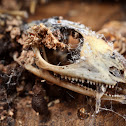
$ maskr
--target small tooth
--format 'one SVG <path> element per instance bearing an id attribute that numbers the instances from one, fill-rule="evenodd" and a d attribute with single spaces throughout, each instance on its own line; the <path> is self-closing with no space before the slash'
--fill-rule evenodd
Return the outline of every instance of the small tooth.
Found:
<path id="1" fill-rule="evenodd" d="M 57 73 L 54 73 L 54 76 L 57 76 Z"/>
<path id="2" fill-rule="evenodd" d="M 97 83 L 93 82 L 93 86 L 94 85 Z"/>
<path id="3" fill-rule="evenodd" d="M 118 97 L 118 95 L 115 96 Z"/>
<path id="4" fill-rule="evenodd" d="M 61 75 L 61 78 L 63 78 L 65 77 Z"/>
<path id="5" fill-rule="evenodd" d="M 79 78 L 79 82 L 82 82 L 81 78 L 80 80 Z"/>
<path id="6" fill-rule="evenodd" d="M 111 85 L 109 85 L 109 88 L 111 88 Z"/>
<path id="7" fill-rule="evenodd" d="M 102 83 L 101 88 L 102 92 L 106 92 L 106 89 Z"/>
<path id="8" fill-rule="evenodd" d="M 89 80 L 87 80 L 87 83 L 89 83 Z"/>
<path id="9" fill-rule="evenodd" d="M 84 83 L 84 80 L 82 80 L 82 83 Z"/>
<path id="10" fill-rule="evenodd" d="M 106 85 L 106 88 L 108 88 L 108 85 Z"/>
<path id="11" fill-rule="evenodd" d="M 65 76 L 65 79 L 67 79 L 67 76 Z"/>
<path id="12" fill-rule="evenodd" d="M 83 87 L 83 85 L 79 85 L 82 87 Z"/>
<path id="13" fill-rule="evenodd" d="M 92 85 L 92 81 L 90 81 L 91 86 Z"/>
<path id="14" fill-rule="evenodd" d="M 76 81 L 78 81 L 78 78 L 75 78 Z"/>
<path id="15" fill-rule="evenodd" d="M 103 86 L 105 86 L 100 83 L 98 84 Z"/>
<path id="16" fill-rule="evenodd" d="M 111 87 L 114 88 L 114 85 Z"/>
<path id="17" fill-rule="evenodd" d="M 68 77 L 69 80 L 71 80 L 71 77 Z"/>
<path id="18" fill-rule="evenodd" d="M 72 78 L 72 81 L 74 81 L 74 78 Z"/>
<path id="19" fill-rule="evenodd" d="M 117 97 L 120 97 L 120 95 L 117 95 Z"/>

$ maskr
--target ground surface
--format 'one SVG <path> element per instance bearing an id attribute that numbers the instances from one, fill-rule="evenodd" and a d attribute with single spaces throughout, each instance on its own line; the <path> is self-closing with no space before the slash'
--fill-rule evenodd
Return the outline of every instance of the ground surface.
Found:
<path id="1" fill-rule="evenodd" d="M 59 102 L 52 104 L 49 108 L 50 115 L 49 116 L 47 122 L 43 122 L 43 117 L 41 117 L 33 110 L 31 105 L 32 97 L 32 89 L 34 81 L 33 80 L 32 82 L 30 77 L 30 81 L 25 79 L 23 80 L 25 80 L 24 84 L 20 84 L 22 85 L 18 87 L 17 86 L 18 94 L 13 103 L 7 105 L 7 107 L 12 111 L 9 113 L 9 117 L 6 121 L 1 121 L 0 125 L 4 126 L 9 125 L 14 126 L 12 125 L 21 126 L 75 126 L 94 126 L 92 125 L 101 126 L 125 126 L 126 122 L 123 118 L 126 112 L 126 106 L 121 104 L 113 103 L 112 107 L 112 111 L 113 110 L 121 115 L 116 114 L 112 112 L 107 111 L 103 111 L 98 114 L 97 116 L 92 116 L 90 114 L 88 118 L 80 119 L 77 114 L 79 108 L 84 107 L 85 109 L 89 109 L 88 111 L 93 113 L 94 107 L 94 99 L 90 99 L 85 96 L 80 95 L 61 88 L 55 87 L 53 90 L 53 86 L 50 87 L 48 92 L 48 87 L 45 88 L 47 92 L 48 95 L 49 92 L 48 98 L 52 100 L 49 101 L 53 101 L 57 99 L 58 99 Z M 30 15 L 27 21 L 30 22 L 34 20 L 39 20 L 45 18 L 47 18 L 53 16 L 62 16 L 66 19 L 79 22 L 84 24 L 94 30 L 99 30 L 102 26 L 104 24 L 109 21 L 114 20 L 126 20 L 126 5 L 117 3 L 101 3 L 69 2 L 53 2 L 45 5 L 39 6 L 37 8 L 35 15 Z M 104 107 L 111 108 L 111 103 L 109 102 L 107 103 L 103 103 L 102 107 Z M 54 93 L 55 88 L 56 92 Z M 31 85 L 31 87 L 29 86 L 27 85 Z M 23 85 L 26 84 L 26 86 Z M 53 94 L 50 93 L 53 92 Z M 123 117 L 120 116 L 123 115 Z"/>

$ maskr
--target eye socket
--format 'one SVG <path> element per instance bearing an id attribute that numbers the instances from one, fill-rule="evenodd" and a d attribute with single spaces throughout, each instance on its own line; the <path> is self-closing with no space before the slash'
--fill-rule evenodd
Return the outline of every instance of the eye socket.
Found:
<path id="1" fill-rule="evenodd" d="M 124 70 L 120 70 L 113 66 L 109 68 L 109 72 L 116 77 L 122 77 L 120 76 L 124 75 Z"/>

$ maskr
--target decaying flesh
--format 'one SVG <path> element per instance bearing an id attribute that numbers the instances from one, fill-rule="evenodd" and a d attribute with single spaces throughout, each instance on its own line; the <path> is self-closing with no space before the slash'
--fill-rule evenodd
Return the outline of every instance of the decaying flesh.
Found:
<path id="1" fill-rule="evenodd" d="M 37 21 L 33 22 L 25 27 L 26 31 L 25 34 L 20 42 L 23 46 L 23 50 L 19 58 L 17 58 L 18 53 L 14 55 L 14 60 L 18 62 L 22 66 L 34 74 L 50 82 L 60 86 L 71 90 L 88 96 L 97 97 L 98 94 L 102 92 L 101 99 L 106 100 L 112 100 L 120 102 L 126 104 L 126 90 L 125 92 L 126 84 L 125 58 L 115 51 L 107 42 L 102 39 L 102 35 L 96 33 L 90 30 L 86 27 L 84 25 L 65 20 L 58 18 L 50 18 L 41 21 Z M 75 51 L 78 56 L 73 62 L 70 62 L 66 65 L 58 65 L 51 63 L 48 57 L 49 50 L 55 51 L 64 52 L 70 53 L 71 51 Z M 79 41 L 77 46 L 74 49 L 70 47 L 69 36 L 73 36 L 73 38 Z M 53 57 L 53 53 L 50 53 L 51 57 Z M 70 60 L 69 58 L 66 60 Z"/>

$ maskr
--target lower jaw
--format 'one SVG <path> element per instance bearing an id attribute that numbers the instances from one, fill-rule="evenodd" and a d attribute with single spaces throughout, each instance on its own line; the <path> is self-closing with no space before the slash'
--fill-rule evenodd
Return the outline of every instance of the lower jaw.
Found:
<path id="1" fill-rule="evenodd" d="M 71 83 L 60 79 L 61 78 L 56 77 L 53 75 L 52 75 L 48 72 L 50 75 L 54 80 L 55 81 L 51 82 L 57 85 L 68 89 L 81 94 L 93 97 L 97 98 L 96 97 L 97 91 L 92 89 L 93 88 L 89 88 L 80 84 L 75 83 Z M 117 94 L 119 95 L 115 95 L 104 93 L 101 99 L 102 100 L 111 100 L 123 103 L 124 104 L 126 104 L 126 100 L 125 102 L 126 99 L 126 96 L 125 95 L 121 95 Z"/>
<path id="2" fill-rule="evenodd" d="M 14 58 L 14 60 L 26 69 L 35 75 L 48 81 L 61 87 L 64 87 L 65 88 L 81 94 L 93 97 L 96 97 L 97 92 L 94 90 L 90 90 L 89 88 L 79 85 L 75 85 L 71 83 L 62 81 L 61 82 L 60 78 L 57 78 L 53 75 L 49 73 L 49 71 L 44 70 L 38 67 L 38 68 L 35 67 L 30 64 L 25 64 L 23 65 L 20 60 L 17 59 L 17 54 L 15 54 L 13 58 Z M 112 97 L 108 95 L 104 94 L 101 99 L 104 100 L 111 100 L 120 102 L 126 104 L 126 97 L 125 95 L 121 95 L 114 97 Z"/>

